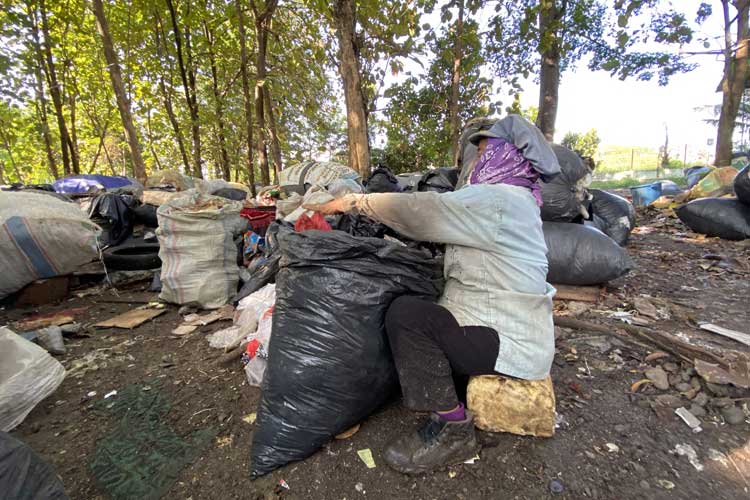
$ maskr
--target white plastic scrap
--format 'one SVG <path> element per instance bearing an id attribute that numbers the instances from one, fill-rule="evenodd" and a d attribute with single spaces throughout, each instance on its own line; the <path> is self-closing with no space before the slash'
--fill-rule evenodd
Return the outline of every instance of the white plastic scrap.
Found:
<path id="1" fill-rule="evenodd" d="M 674 412 L 693 430 L 694 434 L 702 431 L 701 424 L 700 420 L 691 413 L 690 411 L 683 407 L 678 408 Z"/>
<path id="2" fill-rule="evenodd" d="M 697 471 L 703 471 L 704 467 L 698 459 L 697 454 L 695 450 L 691 445 L 687 444 L 677 444 L 674 451 L 678 456 L 686 456 L 690 462 Z"/>

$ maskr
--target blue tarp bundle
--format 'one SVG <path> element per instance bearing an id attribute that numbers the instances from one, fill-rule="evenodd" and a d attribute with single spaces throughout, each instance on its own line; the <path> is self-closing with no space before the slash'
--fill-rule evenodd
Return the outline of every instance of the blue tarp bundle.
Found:
<path id="1" fill-rule="evenodd" d="M 57 180 L 52 184 L 56 192 L 70 194 L 77 194 L 93 192 L 117 188 L 133 184 L 132 180 L 123 176 L 109 176 L 92 174 L 86 175 L 77 175 Z"/>

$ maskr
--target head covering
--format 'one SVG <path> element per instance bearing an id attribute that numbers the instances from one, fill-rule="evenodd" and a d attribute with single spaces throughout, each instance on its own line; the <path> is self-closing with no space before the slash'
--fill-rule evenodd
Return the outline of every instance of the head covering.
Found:
<path id="1" fill-rule="evenodd" d="M 542 206 L 541 189 L 539 182 L 540 174 L 513 144 L 498 138 L 489 138 L 488 143 L 484 151 L 477 161 L 469 179 L 469 184 L 505 184 L 524 187 L 530 190 L 536 201 L 538 206 Z"/>
<path id="2" fill-rule="evenodd" d="M 476 146 L 482 138 L 503 138 L 498 132 L 494 131 L 490 128 L 490 129 L 481 130 L 469 136 L 469 142 Z"/>

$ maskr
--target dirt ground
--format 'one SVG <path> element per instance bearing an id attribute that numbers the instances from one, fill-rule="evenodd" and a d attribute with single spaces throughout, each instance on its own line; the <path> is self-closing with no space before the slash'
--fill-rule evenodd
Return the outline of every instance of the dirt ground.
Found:
<path id="1" fill-rule="evenodd" d="M 659 211 L 640 211 L 638 226 L 627 249 L 638 267 L 626 277 L 609 284 L 601 304 L 558 304 L 558 314 L 608 326 L 612 335 L 560 328 L 553 374 L 560 425 L 554 438 L 544 439 L 503 434 L 479 433 L 483 447 L 478 461 L 423 476 L 409 477 L 390 470 L 380 458 L 387 442 L 398 432 L 415 427 L 423 416 L 411 414 L 396 401 L 368 418 L 352 438 L 333 442 L 303 462 L 293 463 L 255 481 L 250 481 L 249 458 L 254 425 L 242 418 L 256 411 L 260 390 L 248 386 L 239 363 L 226 366 L 216 363 L 222 353 L 208 346 L 206 334 L 228 325 L 227 321 L 208 325 L 187 336 L 177 337 L 170 332 L 180 321 L 177 308 L 170 305 L 166 313 L 134 330 L 85 328 L 84 334 L 67 340 L 68 352 L 59 358 L 68 369 L 87 354 L 97 353 L 96 368 L 68 376 L 57 391 L 36 407 L 13 433 L 54 465 L 72 499 L 107 498 L 92 477 L 90 465 L 96 446 L 117 425 L 115 419 L 95 410 L 94 403 L 110 392 L 157 377 L 173 407 L 166 418 L 179 435 L 207 427 L 217 430 L 217 437 L 193 463 L 184 468 L 165 498 L 204 499 L 255 498 L 326 499 L 388 498 L 393 499 L 536 499 L 554 496 L 562 498 L 700 498 L 737 499 L 750 497 L 750 429 L 748 407 L 750 392 L 727 386 L 707 386 L 688 365 L 670 356 L 647 362 L 645 357 L 658 349 L 645 343 L 637 344 L 619 328 L 624 323 L 607 315 L 616 310 L 631 311 L 634 299 L 647 295 L 673 307 L 667 319 L 660 309 L 655 319 L 640 314 L 638 322 L 649 321 L 648 328 L 665 331 L 724 355 L 730 350 L 747 357 L 750 348 L 697 328 L 696 322 L 708 321 L 724 327 L 750 333 L 750 244 L 702 238 L 688 231 L 678 220 L 665 218 Z M 116 298 L 112 289 L 41 308 L 7 309 L 2 314 L 9 323 L 39 312 L 85 307 L 79 319 L 85 326 L 141 305 L 107 302 Z M 643 378 L 644 369 L 661 365 L 676 383 L 692 384 L 691 397 L 704 392 L 702 432 L 695 433 L 675 415 L 671 407 L 696 405 L 673 386 L 663 392 L 648 384 L 633 392 L 630 385 Z M 724 421 L 728 404 L 745 410 L 744 421 L 732 425 Z M 144 297 L 145 282 L 119 291 L 119 299 Z M 356 453 L 363 448 L 371 448 L 377 467 L 368 470 Z M 689 444 L 698 456 L 692 461 L 677 452 Z M 562 493 L 551 493 L 551 480 L 565 489 Z"/>

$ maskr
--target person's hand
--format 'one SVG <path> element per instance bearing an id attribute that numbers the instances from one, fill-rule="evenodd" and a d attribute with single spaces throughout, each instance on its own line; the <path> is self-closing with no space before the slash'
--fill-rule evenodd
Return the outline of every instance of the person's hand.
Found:
<path id="1" fill-rule="evenodd" d="M 304 209 L 322 213 L 324 215 L 332 215 L 342 213 L 345 211 L 343 201 L 342 199 L 338 199 L 322 204 L 309 204 L 303 205 Z"/>

